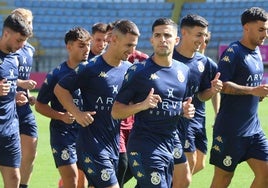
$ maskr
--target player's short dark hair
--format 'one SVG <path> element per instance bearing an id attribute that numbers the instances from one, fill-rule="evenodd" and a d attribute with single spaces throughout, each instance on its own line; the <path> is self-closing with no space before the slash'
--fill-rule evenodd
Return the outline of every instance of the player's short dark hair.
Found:
<path id="1" fill-rule="evenodd" d="M 81 27 L 75 27 L 71 29 L 65 34 L 65 44 L 66 44 L 70 41 L 76 41 L 78 40 L 83 41 L 87 41 L 91 40 L 91 36 L 89 32 L 85 29 Z"/>
<path id="2" fill-rule="evenodd" d="M 207 20 L 203 17 L 199 15 L 195 14 L 189 14 L 185 16 L 181 19 L 180 28 L 187 27 L 194 27 L 196 26 L 206 28 L 204 27 L 208 27 L 208 25 L 209 25 Z"/>
<path id="3" fill-rule="evenodd" d="M 3 25 L 3 29 L 8 28 L 14 31 L 15 32 L 19 33 L 23 36 L 28 37 L 32 36 L 33 32 L 31 24 L 29 24 L 28 20 L 20 14 L 15 14 L 15 13 L 7 16 L 7 17 L 4 21 Z"/>
<path id="4" fill-rule="evenodd" d="M 157 26 L 164 25 L 169 25 L 173 26 L 176 31 L 178 30 L 178 26 L 174 21 L 169 18 L 163 17 L 156 19 L 153 24 L 152 27 L 152 32 L 154 32 L 154 28 Z"/>
<path id="5" fill-rule="evenodd" d="M 266 22 L 268 19 L 268 13 L 263 9 L 259 7 L 252 7 L 248 9 L 247 9 L 242 13 L 241 18 L 241 22 L 242 26 L 246 24 L 246 23 L 260 21 Z"/>
<path id="6" fill-rule="evenodd" d="M 107 29 L 106 27 L 107 31 L 106 29 L 107 32 L 113 30 L 115 25 L 121 20 L 117 20 L 113 22 L 109 22 L 107 25 Z"/>
<path id="7" fill-rule="evenodd" d="M 91 31 L 92 35 L 96 33 L 97 32 L 106 33 L 107 31 L 107 25 L 108 24 L 104 23 L 98 22 L 100 23 L 96 23 L 92 26 Z"/>
<path id="8" fill-rule="evenodd" d="M 113 30 L 116 31 L 118 31 L 124 35 L 128 34 L 129 33 L 133 35 L 140 36 L 140 33 L 138 28 L 136 24 L 133 22 L 129 20 L 118 20 L 115 25 Z"/>

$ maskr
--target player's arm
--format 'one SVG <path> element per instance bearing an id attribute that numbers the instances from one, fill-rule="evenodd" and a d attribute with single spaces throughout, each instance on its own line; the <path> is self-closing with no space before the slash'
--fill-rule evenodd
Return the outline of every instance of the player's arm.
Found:
<path id="1" fill-rule="evenodd" d="M 268 95 L 268 85 L 265 84 L 253 87 L 245 86 L 236 84 L 236 83 L 229 81 L 223 83 L 223 87 L 221 92 L 225 94 L 236 95 L 251 95 L 261 97 L 267 97 Z"/>
<path id="2" fill-rule="evenodd" d="M 37 84 L 34 80 L 28 79 L 30 80 L 24 80 L 18 79 L 17 81 L 17 85 L 22 88 L 24 89 L 28 89 L 31 90 L 35 88 Z"/>
<path id="3" fill-rule="evenodd" d="M 199 92 L 197 96 L 198 96 L 199 100 L 204 102 L 210 99 L 215 95 L 220 92 L 223 86 L 223 84 L 221 80 L 219 79 L 220 75 L 220 73 L 218 73 L 214 76 L 216 77 L 211 81 L 211 86 L 210 88 L 203 91 Z"/>
<path id="4" fill-rule="evenodd" d="M 113 118 L 116 119 L 124 119 L 128 117 L 141 111 L 146 110 L 150 108 L 155 108 L 159 102 L 162 102 L 162 100 L 160 96 L 156 94 L 154 94 L 154 89 L 152 88 L 147 97 L 144 101 L 138 103 L 132 104 L 124 104 L 117 101 L 113 104 L 112 111 L 111 113 Z"/>
<path id="5" fill-rule="evenodd" d="M 74 118 L 71 113 L 65 112 L 61 112 L 57 111 L 52 108 L 47 104 L 42 103 L 38 101 L 36 101 L 35 106 L 36 111 L 41 114 L 49 118 L 62 121 L 68 124 L 69 124 L 73 123 L 74 119 Z"/>
<path id="6" fill-rule="evenodd" d="M 215 115 L 216 116 L 219 110 L 220 106 L 220 101 L 221 97 L 220 93 L 218 93 L 212 97 L 211 100 Z"/>
<path id="7" fill-rule="evenodd" d="M 80 111 L 73 101 L 73 98 L 70 92 L 69 91 L 58 84 L 57 83 L 54 89 L 54 93 L 64 108 L 74 116 L 76 121 L 81 125 L 85 127 L 92 123 L 94 120 L 95 119 L 91 116 L 94 115 L 96 113 L 95 111 L 91 112 L 84 112 Z"/>

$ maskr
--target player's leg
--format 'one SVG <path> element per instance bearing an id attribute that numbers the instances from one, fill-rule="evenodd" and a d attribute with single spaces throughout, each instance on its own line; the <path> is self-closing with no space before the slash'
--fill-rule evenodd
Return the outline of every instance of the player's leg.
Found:
<path id="1" fill-rule="evenodd" d="M 20 184 L 24 185 L 28 185 L 30 180 L 33 168 L 34 162 L 36 155 L 37 142 L 37 138 L 32 137 L 27 135 L 22 134 L 20 135 L 21 139 L 21 144 L 22 158 L 20 170 L 21 175 L 21 179 Z"/>
<path id="2" fill-rule="evenodd" d="M 20 170 L 21 178 L 20 187 L 22 188 L 26 188 L 29 184 L 33 169 L 34 163 L 35 158 L 36 158 L 37 151 L 38 134 L 36 121 L 33 113 L 32 112 L 25 115 L 26 114 L 20 114 L 18 111 L 19 117 L 19 128 L 20 132 L 21 146 L 22 158 Z"/>
<path id="3" fill-rule="evenodd" d="M 256 134 L 253 136 L 249 137 L 250 141 L 249 147 L 246 158 L 248 164 L 253 171 L 255 176 L 253 181 L 251 185 L 251 187 L 262 188 L 267 187 L 268 183 L 268 141 L 263 132 Z"/>
<path id="4" fill-rule="evenodd" d="M 192 175 L 196 166 L 197 160 L 197 152 L 195 151 L 193 152 L 184 152 L 188 162 L 191 174 L 192 172 Z"/>
<path id="5" fill-rule="evenodd" d="M 83 171 L 79 169 L 78 170 L 78 184 L 77 188 L 88 188 L 88 182 Z"/>
<path id="6" fill-rule="evenodd" d="M 173 180 L 173 188 L 185 188 L 189 187 L 190 183 L 191 183 L 192 177 L 190 170 L 189 164 L 187 160 L 186 162 L 174 165 Z"/>
<path id="7" fill-rule="evenodd" d="M 63 181 L 64 188 L 76 188 L 78 183 L 78 171 L 76 163 L 68 165 L 66 165 L 58 167 L 58 169 L 60 173 L 61 177 Z"/>
<path id="8" fill-rule="evenodd" d="M 127 153 L 125 152 L 121 153 L 119 153 L 119 158 L 118 173 L 118 180 L 120 187 L 121 188 L 125 187 L 124 186 L 124 183 L 125 175 L 128 165 Z"/>
<path id="9" fill-rule="evenodd" d="M 241 137 L 235 137 L 221 136 L 217 134 L 214 134 L 213 139 L 212 147 L 210 153 L 210 164 L 214 165 L 214 174 L 211 185 L 211 188 L 227 188 L 231 182 L 232 179 L 236 168 L 239 163 L 240 162 L 241 162 L 246 152 L 246 148 L 248 143 L 243 140 L 246 140 Z"/>
<path id="10" fill-rule="evenodd" d="M 0 156 L 0 160 L 1 164 L 0 169 L 3 179 L 4 185 L 5 188 L 15 188 L 19 187 L 20 177 L 20 173 L 19 169 L 21 162 L 21 151 L 20 138 L 19 133 L 15 133 L 15 134 L 8 136 L 1 136 L 0 139 L 0 151 L 1 155 Z"/>
<path id="11" fill-rule="evenodd" d="M 6 188 L 15 188 L 19 186 L 20 179 L 20 175 L 19 168 L 16 168 L 4 166 L 0 166 L 0 170 L 3 178 L 4 186 Z"/>
<path id="12" fill-rule="evenodd" d="M 206 160 L 207 146 L 207 139 L 206 130 L 205 128 L 201 128 L 196 131 L 195 138 L 195 145 L 196 151 L 195 149 L 196 155 L 196 160 L 195 167 L 192 172 L 192 174 L 194 174 L 204 169 Z"/>
<path id="13" fill-rule="evenodd" d="M 186 142 L 185 140 L 186 136 L 182 136 L 182 134 L 184 135 L 183 131 L 185 131 L 184 129 L 180 129 L 180 132 L 177 132 L 177 134 L 175 138 L 175 147 L 173 154 L 174 158 L 174 162 L 173 181 L 173 187 L 176 188 L 185 188 L 189 187 L 190 184 L 192 179 L 192 174 L 190 170 L 190 166 L 185 154 L 184 150 L 183 145 L 185 146 L 186 145 L 188 149 L 189 147 L 189 141 Z"/>
<path id="14" fill-rule="evenodd" d="M 232 178 L 234 174 L 234 172 L 229 172 L 222 169 L 216 166 L 215 166 L 214 170 L 214 174 L 210 188 L 227 188 L 231 182 Z"/>
<path id="15" fill-rule="evenodd" d="M 252 159 L 247 160 L 247 162 L 252 170 L 253 170 L 255 176 L 253 181 L 251 185 L 252 188 L 266 188 L 268 184 L 268 161 L 263 161 L 251 158 Z"/>
<path id="16" fill-rule="evenodd" d="M 133 178 L 133 175 L 130 169 L 129 164 L 125 174 L 124 183 L 127 183 L 129 180 Z"/>
<path id="17" fill-rule="evenodd" d="M 197 157 L 196 162 L 196 164 L 194 170 L 191 172 L 194 174 L 202 170 L 203 168 L 204 170 L 206 159 L 206 154 L 205 154 L 199 150 L 197 148 L 196 153 L 196 159 Z"/>

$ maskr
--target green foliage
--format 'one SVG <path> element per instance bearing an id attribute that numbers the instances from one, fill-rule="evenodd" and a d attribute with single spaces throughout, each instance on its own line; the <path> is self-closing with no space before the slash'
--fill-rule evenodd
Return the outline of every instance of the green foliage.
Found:
<path id="1" fill-rule="evenodd" d="M 36 188 L 40 187 L 45 188 L 57 188 L 58 183 L 59 179 L 59 174 L 55 166 L 50 147 L 49 139 L 49 119 L 35 112 L 36 118 L 38 125 L 39 138 L 38 145 L 38 154 L 36 159 L 33 173 L 30 184 L 29 188 Z M 248 166 L 244 161 L 238 166 L 231 184 L 229 188 L 245 187 L 249 187 L 254 177 L 252 172 Z M 213 166 L 208 163 L 209 156 L 207 156 L 207 163 L 205 169 L 195 175 L 194 175 L 192 184 L 191 184 L 190 188 L 205 188 L 209 187 L 211 180 L 213 176 Z M 267 135 L 268 132 L 268 124 L 267 126 L 268 118 L 267 112 L 268 100 L 266 99 L 260 103 L 259 110 L 259 116 L 264 130 Z M 207 104 L 207 130 L 209 149 L 211 145 L 211 139 L 212 127 L 214 119 L 214 113 L 212 107 L 210 100 Z M 125 186 L 125 188 L 133 188 L 136 183 L 134 179 L 131 179 Z M 0 187 L 3 187 L 3 182 L 0 178 Z"/>

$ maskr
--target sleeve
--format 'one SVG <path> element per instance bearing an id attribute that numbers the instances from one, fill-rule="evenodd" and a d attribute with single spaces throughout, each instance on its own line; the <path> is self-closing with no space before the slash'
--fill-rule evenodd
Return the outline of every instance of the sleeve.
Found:
<path id="1" fill-rule="evenodd" d="M 137 65 L 134 65 L 130 67 L 124 77 L 124 80 L 122 86 L 119 91 L 119 92 L 116 97 L 116 101 L 117 101 L 124 104 L 129 104 L 129 102 L 131 102 L 135 94 L 136 89 L 137 91 L 137 86 L 134 85 L 136 85 L 135 82 L 136 73 Z"/>
<path id="2" fill-rule="evenodd" d="M 210 58 L 206 57 L 205 71 L 201 79 L 199 90 L 199 91 L 203 91 L 209 88 L 211 88 L 211 81 L 215 78 L 216 74 L 218 71 L 218 65 Z"/>
<path id="3" fill-rule="evenodd" d="M 51 72 L 47 74 L 46 78 L 43 83 L 40 89 L 37 97 L 37 101 L 42 103 L 44 104 L 48 104 L 50 102 L 54 95 L 54 93 L 53 91 L 55 86 L 57 82 L 57 78 L 55 77 L 54 72 Z"/>
<path id="4" fill-rule="evenodd" d="M 221 73 L 220 80 L 224 82 L 229 81 L 233 80 L 232 79 L 236 68 L 237 62 L 240 62 L 239 57 L 236 52 L 234 47 L 230 46 L 222 53 L 218 66 L 218 71 Z"/>
<path id="5" fill-rule="evenodd" d="M 86 65 L 82 64 L 78 64 L 80 65 L 74 70 L 72 70 L 62 78 L 59 80 L 58 84 L 65 89 L 69 90 L 70 92 L 74 92 L 76 90 L 82 87 L 83 84 L 87 84 L 82 80 L 86 80 L 86 78 L 83 78 L 85 74 L 86 75 L 90 75 L 90 73 L 86 72 Z"/>

